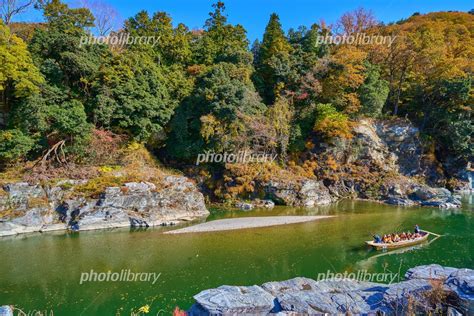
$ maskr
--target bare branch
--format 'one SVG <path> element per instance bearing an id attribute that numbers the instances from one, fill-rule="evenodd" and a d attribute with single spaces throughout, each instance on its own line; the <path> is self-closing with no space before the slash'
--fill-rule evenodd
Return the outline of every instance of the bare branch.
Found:
<path id="1" fill-rule="evenodd" d="M 343 14 L 336 24 L 336 33 L 348 35 L 356 33 L 362 32 L 378 24 L 377 23 L 376 19 L 372 12 L 364 9 L 360 8 L 353 11 Z"/>
<path id="2" fill-rule="evenodd" d="M 35 0 L 0 0 L 0 17 L 7 26 L 12 22 L 13 17 L 24 12 L 35 3 Z"/>
<path id="3" fill-rule="evenodd" d="M 95 18 L 95 25 L 97 32 L 99 36 L 104 36 L 106 35 L 116 28 L 118 20 L 118 13 L 114 7 L 101 0 L 81 0 L 80 2 L 82 7 L 88 8 L 91 11 Z"/>

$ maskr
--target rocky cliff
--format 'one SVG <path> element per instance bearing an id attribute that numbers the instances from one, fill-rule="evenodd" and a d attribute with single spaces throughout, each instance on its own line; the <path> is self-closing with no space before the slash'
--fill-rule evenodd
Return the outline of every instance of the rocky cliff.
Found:
<path id="1" fill-rule="evenodd" d="M 383 314 L 387 315 L 426 314 L 472 315 L 474 311 L 474 270 L 449 268 L 435 265 L 417 267 L 409 270 L 405 276 L 405 280 L 399 283 L 389 284 L 372 283 L 350 279 L 317 281 L 306 278 L 299 278 L 278 282 L 269 282 L 259 286 L 224 286 L 214 289 L 206 290 L 194 296 L 196 302 L 189 311 L 191 316 L 212 315 L 238 315 L 242 314 L 261 315 L 319 315 L 323 314 L 338 315 L 370 315 Z"/>
<path id="2" fill-rule="evenodd" d="M 438 162 L 431 148 L 421 140 L 419 130 L 406 121 L 402 120 L 379 121 L 367 120 L 362 120 L 354 127 L 353 138 L 339 141 L 330 145 L 325 145 L 315 148 L 313 153 L 326 160 L 332 160 L 332 164 L 337 166 L 331 174 L 319 173 L 333 194 L 337 196 L 347 196 L 379 200 L 391 204 L 410 206 L 414 205 L 431 206 L 445 208 L 461 207 L 460 197 L 454 195 L 443 186 L 447 183 L 442 165 Z"/>
<path id="3" fill-rule="evenodd" d="M 274 201 L 278 204 L 309 207 L 328 204 L 342 198 L 358 198 L 382 201 L 389 204 L 408 206 L 416 205 L 446 208 L 455 208 L 461 206 L 460 198 L 445 188 L 447 180 L 442 164 L 437 161 L 432 148 L 422 141 L 419 131 L 410 122 L 403 120 L 376 121 L 372 120 L 361 120 L 353 128 L 352 138 L 344 139 L 335 139 L 330 142 L 322 142 L 316 137 L 312 140 L 313 146 L 299 156 L 297 166 L 305 166 L 305 176 L 296 173 L 291 167 L 286 170 L 276 171 L 272 170 L 268 176 L 269 180 L 256 179 L 250 185 L 256 188 L 256 196 Z M 460 184 L 467 183 L 467 179 L 461 179 Z M 241 175 L 236 176 L 237 182 Z"/>
<path id="4" fill-rule="evenodd" d="M 115 187 L 108 187 L 95 198 L 81 196 L 75 193 L 77 188 L 87 183 L 87 181 L 75 181 L 71 180 L 61 181 L 53 185 L 33 185 L 26 183 L 15 183 L 4 185 L 0 195 L 0 236 L 14 235 L 22 233 L 69 229 L 74 230 L 86 230 L 122 227 L 146 227 L 166 224 L 172 222 L 191 219 L 208 215 L 203 196 L 188 178 L 176 176 L 166 176 L 159 185 L 147 182 L 131 182 Z"/>

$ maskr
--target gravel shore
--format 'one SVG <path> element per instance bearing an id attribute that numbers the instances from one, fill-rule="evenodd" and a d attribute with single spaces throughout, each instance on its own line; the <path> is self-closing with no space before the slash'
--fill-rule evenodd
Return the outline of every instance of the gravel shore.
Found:
<path id="1" fill-rule="evenodd" d="M 264 227 L 281 225 L 301 223 L 313 221 L 332 217 L 334 216 L 275 216 L 273 217 L 250 217 L 227 219 L 213 221 L 167 232 L 165 234 L 173 234 L 190 233 L 205 232 L 222 231 L 242 229 Z"/>

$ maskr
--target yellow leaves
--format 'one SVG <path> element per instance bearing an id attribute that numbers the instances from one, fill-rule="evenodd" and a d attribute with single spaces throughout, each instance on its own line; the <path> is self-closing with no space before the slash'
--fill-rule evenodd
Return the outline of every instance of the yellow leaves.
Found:
<path id="1" fill-rule="evenodd" d="M 129 143 L 127 147 L 127 150 L 132 151 L 136 151 L 142 148 L 143 146 L 143 145 L 135 141 L 133 141 Z"/>
<path id="2" fill-rule="evenodd" d="M 351 130 L 350 125 L 348 120 L 344 120 L 340 118 L 336 117 L 328 117 L 323 119 L 315 124 L 314 131 L 319 132 L 325 135 L 326 137 L 331 138 L 340 137 L 344 138 L 349 139 L 353 137 L 350 131 Z"/>
<path id="3" fill-rule="evenodd" d="M 38 85 L 44 81 L 44 80 L 39 71 L 33 63 L 32 59 L 25 43 L 20 38 L 15 35 L 10 34 L 8 27 L 1 24 L 0 25 L 0 91 L 3 91 L 7 85 L 5 84 L 8 80 L 12 82 L 14 89 L 13 93 L 18 97 L 26 96 L 39 90 Z"/>
<path id="4" fill-rule="evenodd" d="M 360 110 L 361 104 L 357 93 L 348 93 L 343 96 L 346 105 L 345 112 L 349 114 L 356 113 Z"/>
<path id="5" fill-rule="evenodd" d="M 203 116 L 200 118 L 201 122 L 201 128 L 200 133 L 204 140 L 208 143 L 210 142 L 212 138 L 216 135 L 220 135 L 224 133 L 224 126 L 216 117 L 211 114 Z"/>
<path id="6" fill-rule="evenodd" d="M 255 185 L 257 181 L 265 182 L 278 176 L 278 175 L 285 171 L 275 163 L 249 163 L 245 164 L 226 164 L 226 171 L 224 176 L 225 186 L 225 190 L 219 190 L 215 192 L 227 199 L 245 195 L 253 193 L 255 190 Z"/>
<path id="7" fill-rule="evenodd" d="M 334 171 L 338 170 L 339 166 L 339 165 L 336 161 L 333 156 L 331 156 L 331 155 L 327 157 L 326 164 L 332 171 Z"/>
<path id="8" fill-rule="evenodd" d="M 357 91 L 364 82 L 366 78 L 366 68 L 364 63 L 367 58 L 368 54 L 364 51 L 357 47 L 344 45 L 337 48 L 334 54 L 331 58 L 333 65 L 329 70 L 328 76 L 322 81 L 323 93 L 327 100 L 331 100 L 339 109 L 343 110 L 347 113 L 356 113 L 360 106 L 360 102 L 357 96 Z"/>
<path id="9" fill-rule="evenodd" d="M 149 313 L 150 309 L 150 306 L 148 305 L 147 305 L 140 307 L 140 309 L 138 311 L 146 314 Z"/>
<path id="10" fill-rule="evenodd" d="M 288 165 L 288 166 L 292 173 L 293 173 L 298 176 L 308 178 L 314 178 L 315 176 L 315 171 L 318 167 L 318 163 L 314 160 L 305 160 L 302 165 L 298 165 L 293 161 L 291 161 Z"/>
<path id="11" fill-rule="evenodd" d="M 98 171 L 101 173 L 108 173 L 119 170 L 121 168 L 118 166 L 112 166 L 104 165 L 106 166 L 102 166 L 98 168 Z"/>
<path id="12" fill-rule="evenodd" d="M 305 143 L 305 148 L 308 150 L 313 150 L 315 146 L 315 144 L 310 140 Z"/>
<path id="13" fill-rule="evenodd" d="M 394 43 L 390 48 L 376 47 L 364 47 L 375 62 L 383 65 L 384 70 L 394 78 L 403 78 L 417 84 L 423 84 L 428 81 L 448 79 L 462 77 L 473 72 L 474 68 L 474 16 L 470 14 L 461 12 L 438 12 L 424 15 L 414 16 L 403 23 L 380 27 L 376 29 L 379 33 L 396 35 L 397 37 Z"/>
<path id="14" fill-rule="evenodd" d="M 363 63 L 367 57 L 367 53 L 358 48 L 351 46 L 341 46 L 335 53 L 332 57 L 334 62 L 340 65 L 343 69 L 339 76 L 335 78 L 337 83 L 341 84 L 348 87 L 355 89 L 359 87 L 363 83 L 365 79 L 365 68 Z"/>
<path id="15" fill-rule="evenodd" d="M 1 138 L 5 141 L 11 141 L 13 138 L 13 134 L 11 132 L 7 131 L 6 131 L 2 133 L 2 137 Z"/>
<path id="16" fill-rule="evenodd" d="M 352 125 L 348 118 L 345 114 L 339 112 L 330 104 L 319 104 L 317 108 L 318 113 L 313 130 L 318 133 L 323 135 L 329 139 L 333 138 L 340 137 L 348 139 L 352 138 L 352 132 L 351 134 Z"/>
<path id="17" fill-rule="evenodd" d="M 124 177 L 116 177 L 112 175 L 108 175 L 106 176 L 98 177 L 90 180 L 86 183 L 82 185 L 75 187 L 74 192 L 79 195 L 82 195 L 86 197 L 96 197 L 103 193 L 107 187 L 118 187 L 123 186 L 121 185 L 127 181 Z"/>

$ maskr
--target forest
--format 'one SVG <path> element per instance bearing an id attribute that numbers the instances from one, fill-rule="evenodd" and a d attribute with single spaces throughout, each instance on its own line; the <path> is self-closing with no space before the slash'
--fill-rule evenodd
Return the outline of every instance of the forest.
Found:
<path id="1" fill-rule="evenodd" d="M 302 157 L 304 153 L 320 143 L 330 143 L 335 139 L 351 139 L 353 124 L 361 119 L 408 119 L 420 129 L 423 138 L 439 161 L 452 157 L 459 164 L 466 164 L 474 152 L 472 140 L 473 124 L 474 12 L 441 12 L 425 14 L 415 13 L 406 19 L 388 24 L 379 23 L 370 11 L 360 9 L 344 14 L 334 25 L 320 21 L 311 25 L 292 28 L 285 32 L 277 13 L 271 15 L 261 40 L 250 43 L 243 26 L 229 24 L 223 1 L 215 3 L 201 29 L 189 29 L 186 25 L 176 22 L 165 12 L 150 13 L 143 11 L 125 20 L 121 28 L 111 33 L 156 37 L 156 43 L 135 43 L 125 46 L 95 43 L 83 45 L 81 40 L 100 28 L 101 20 L 88 8 L 73 8 L 59 0 L 39 1 L 35 6 L 44 15 L 44 23 L 17 23 L 3 19 L 0 25 L 0 169 L 37 166 L 39 161 L 51 168 L 93 165 L 104 167 L 115 163 L 103 157 L 112 156 L 116 146 L 144 146 L 163 164 L 183 170 L 194 164 L 198 155 L 207 152 L 236 152 L 243 150 L 278 154 L 278 168 L 296 165 L 311 169 L 316 167 Z M 329 35 L 349 35 L 358 33 L 395 37 L 392 45 L 333 44 L 321 43 L 320 38 Z M 212 165 L 213 172 L 221 173 L 232 165 Z"/>

